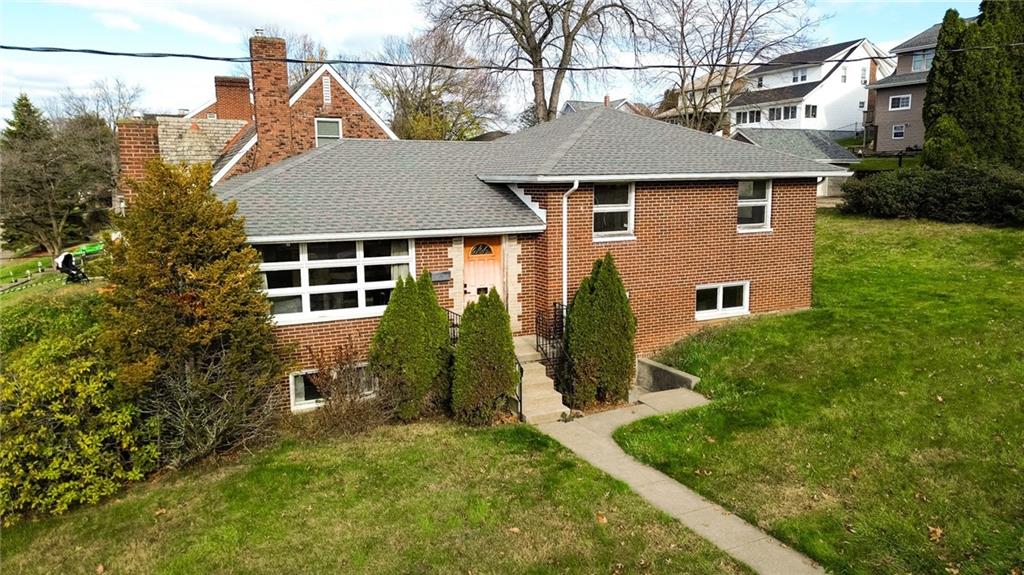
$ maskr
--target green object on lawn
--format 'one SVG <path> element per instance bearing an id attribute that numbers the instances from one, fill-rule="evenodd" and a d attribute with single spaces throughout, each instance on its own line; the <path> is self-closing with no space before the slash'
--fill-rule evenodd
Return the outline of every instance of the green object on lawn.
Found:
<path id="1" fill-rule="evenodd" d="M 102 242 L 92 244 L 88 244 L 81 246 L 73 252 L 72 251 L 73 255 L 80 256 L 91 255 L 96 253 L 103 252 L 104 246 Z"/>

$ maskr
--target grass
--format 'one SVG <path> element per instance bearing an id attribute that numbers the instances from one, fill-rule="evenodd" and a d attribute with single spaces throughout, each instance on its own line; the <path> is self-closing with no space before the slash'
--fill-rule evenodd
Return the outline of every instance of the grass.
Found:
<path id="1" fill-rule="evenodd" d="M 5 571 L 33 573 L 96 572 L 99 564 L 109 573 L 536 573 L 746 573 L 750 572 L 674 521 L 651 508 L 625 486 L 584 463 L 534 429 L 522 425 L 476 430 L 440 422 L 382 428 L 363 437 L 315 442 L 287 441 L 278 446 L 216 467 L 174 474 L 130 489 L 115 500 L 60 517 L 5 528 L 2 544 Z"/>
<path id="2" fill-rule="evenodd" d="M 899 158 L 892 156 L 876 156 L 863 158 L 858 162 L 850 165 L 850 171 L 889 171 L 899 169 Z M 905 168 L 916 167 L 921 164 L 920 155 L 908 155 L 903 158 L 902 166 Z"/>
<path id="3" fill-rule="evenodd" d="M 924 573 L 1009 574 L 1024 567 L 1024 231 L 912 221 L 887 221 L 822 214 L 818 215 L 813 310 L 796 314 L 750 319 L 705 331 L 664 352 L 662 361 L 703 377 L 699 390 L 715 398 L 709 406 L 692 412 L 642 420 L 615 433 L 625 450 L 772 532 L 838 573 Z"/>
<path id="4" fill-rule="evenodd" d="M 23 278 L 27 270 L 35 274 L 41 264 L 43 271 L 48 271 L 52 269 L 52 258 L 48 256 L 39 256 L 41 257 L 20 258 L 7 264 L 0 265 L 0 282 L 6 283 L 10 281 L 12 277 L 16 279 Z"/>

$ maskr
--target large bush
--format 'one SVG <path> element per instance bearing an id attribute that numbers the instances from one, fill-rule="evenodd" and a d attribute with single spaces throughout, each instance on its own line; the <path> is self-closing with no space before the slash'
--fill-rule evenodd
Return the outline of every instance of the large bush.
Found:
<path id="1" fill-rule="evenodd" d="M 611 402 L 627 400 L 630 386 L 635 374 L 635 356 L 634 345 L 636 330 L 636 319 L 631 309 L 624 285 L 615 265 L 613 258 L 609 252 L 603 259 L 595 261 L 590 276 L 584 279 L 574 297 L 566 319 L 567 389 L 573 408 L 585 408 L 596 400 Z"/>
<path id="2" fill-rule="evenodd" d="M 109 278 L 114 285 L 107 297 L 104 344 L 118 366 L 118 380 L 128 393 L 137 394 L 147 416 L 159 423 L 158 445 L 163 464 L 176 466 L 265 437 L 273 410 L 269 401 L 273 386 L 283 381 L 284 370 L 277 354 L 268 301 L 263 292 L 258 253 L 247 244 L 244 226 L 233 202 L 221 203 L 210 190 L 210 165 L 174 166 L 154 161 L 147 165 L 144 181 L 130 183 L 135 195 L 126 216 L 116 221 L 123 238 L 112 245 Z"/>
<path id="3" fill-rule="evenodd" d="M 437 303 L 429 273 L 424 272 L 419 279 L 407 278 L 398 280 L 371 344 L 369 352 L 369 365 L 372 373 L 397 403 L 397 415 L 401 420 L 410 421 L 420 416 L 426 407 L 443 404 L 448 392 L 448 369 L 451 353 L 446 312 Z"/>
<path id="4" fill-rule="evenodd" d="M 841 211 L 885 218 L 925 218 L 948 222 L 968 222 L 1019 226 L 1024 225 L 1024 174 L 1011 168 L 973 165 L 958 165 L 944 170 L 912 169 L 881 173 L 862 180 L 850 179 L 844 185 L 845 200 L 841 207 Z"/>
<path id="5" fill-rule="evenodd" d="M 92 503 L 115 492 L 123 482 L 140 479 L 155 463 L 157 452 L 144 428 L 138 409 L 115 388 L 113 367 L 105 358 L 96 342 L 98 333 L 97 314 L 102 305 L 95 294 L 80 294 L 64 297 L 52 296 L 25 301 L 0 311 L 0 323 L 4 326 L 1 346 L 5 359 L 0 378 L 0 512 L 8 524 L 27 512 L 60 513 L 79 503 Z"/>
<path id="6" fill-rule="evenodd" d="M 510 318 L 500 297 L 495 290 L 491 292 L 480 297 L 478 302 L 468 304 L 463 315 L 455 355 L 451 402 L 453 415 L 459 420 L 472 425 L 490 425 L 499 412 L 514 400 L 519 377 L 510 325 Z"/>
<path id="7" fill-rule="evenodd" d="M 940 117 L 928 131 L 924 143 L 924 150 L 922 156 L 922 163 L 928 167 L 936 169 L 947 169 L 956 167 L 963 164 L 971 164 L 976 162 L 976 155 L 966 133 L 960 126 L 953 116 L 947 114 Z"/>

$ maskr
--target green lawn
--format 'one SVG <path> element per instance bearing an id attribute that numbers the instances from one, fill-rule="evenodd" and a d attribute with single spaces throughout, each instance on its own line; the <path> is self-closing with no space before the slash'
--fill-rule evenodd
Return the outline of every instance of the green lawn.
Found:
<path id="1" fill-rule="evenodd" d="M 899 160 L 897 157 L 883 156 L 867 157 L 863 158 L 858 162 L 850 165 L 849 169 L 852 171 L 858 171 L 862 170 L 869 171 L 876 171 L 880 170 L 884 171 L 895 170 L 899 168 Z M 903 168 L 916 167 L 920 165 L 920 155 L 904 156 L 902 166 Z"/>
<path id="2" fill-rule="evenodd" d="M 839 573 L 918 573 L 1007 574 L 1024 567 L 1024 231 L 913 221 L 887 221 L 822 214 L 818 215 L 813 310 L 801 313 L 750 319 L 704 332 L 663 353 L 662 361 L 703 377 L 698 390 L 715 398 L 711 405 L 696 411 L 644 420 L 618 431 L 615 438 L 629 452 L 765 528 Z"/>
<path id="3" fill-rule="evenodd" d="M 25 277 L 25 271 L 31 271 L 34 275 L 38 270 L 40 263 L 43 270 L 48 271 L 52 269 L 52 259 L 48 256 L 39 256 L 41 257 L 20 258 L 4 264 L 0 266 L 0 282 L 6 283 L 10 281 L 12 277 L 18 279 Z"/>
<path id="4" fill-rule="evenodd" d="M 701 573 L 749 573 L 717 549 L 644 503 L 625 486 L 584 463 L 546 437 L 523 424 L 476 431 L 444 422 L 382 428 L 364 437 L 313 442 L 287 441 L 276 447 L 213 468 L 173 474 L 130 489 L 115 500 L 58 517 L 5 529 L 2 540 L 4 572 L 95 573 L 101 563 L 107 573 Z"/>

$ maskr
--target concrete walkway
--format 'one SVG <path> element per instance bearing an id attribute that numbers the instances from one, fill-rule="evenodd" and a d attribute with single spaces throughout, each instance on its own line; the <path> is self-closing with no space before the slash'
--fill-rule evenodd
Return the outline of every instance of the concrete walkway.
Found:
<path id="1" fill-rule="evenodd" d="M 676 389 L 640 395 L 638 404 L 579 418 L 567 423 L 559 422 L 541 424 L 538 428 L 596 467 L 627 484 L 642 497 L 727 553 L 762 574 L 797 575 L 826 573 L 821 567 L 805 556 L 789 548 L 720 506 L 707 500 L 663 473 L 640 463 L 625 453 L 612 439 L 611 434 L 616 428 L 648 416 L 693 408 L 708 403 L 706 397 L 687 389 Z"/>

